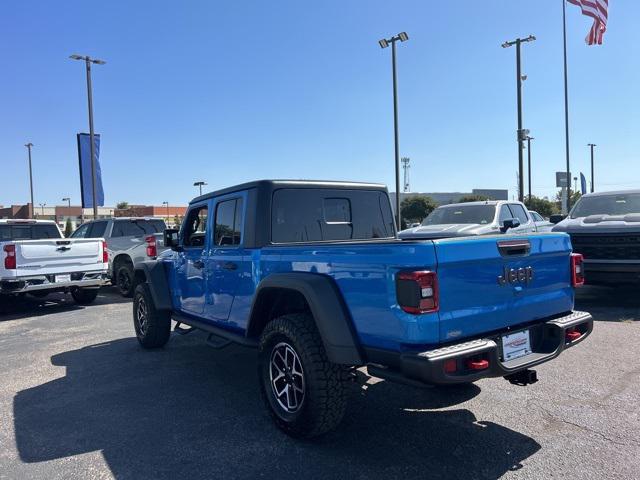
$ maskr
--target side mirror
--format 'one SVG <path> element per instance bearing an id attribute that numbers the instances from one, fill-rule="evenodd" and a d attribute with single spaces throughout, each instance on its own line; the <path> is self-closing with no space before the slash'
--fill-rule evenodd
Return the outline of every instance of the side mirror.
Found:
<path id="1" fill-rule="evenodd" d="M 566 218 L 566 215 L 560 214 L 554 214 L 549 217 L 549 221 L 554 224 L 556 224 L 560 222 Z"/>
<path id="2" fill-rule="evenodd" d="M 515 218 L 508 218 L 510 219 L 505 219 L 502 226 L 500 230 L 501 230 L 502 233 L 507 233 L 508 229 L 520 227 L 520 223 L 519 219 Z"/>
<path id="3" fill-rule="evenodd" d="M 179 231 L 176 229 L 165 229 L 163 236 L 164 246 L 173 250 L 179 250 Z"/>

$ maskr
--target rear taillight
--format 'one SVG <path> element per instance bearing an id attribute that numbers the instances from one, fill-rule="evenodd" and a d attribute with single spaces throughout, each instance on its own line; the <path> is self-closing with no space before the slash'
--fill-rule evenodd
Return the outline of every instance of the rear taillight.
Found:
<path id="1" fill-rule="evenodd" d="M 146 252 L 147 256 L 152 258 L 157 256 L 157 250 L 156 237 L 152 235 L 145 237 L 146 244 L 147 242 Z"/>
<path id="2" fill-rule="evenodd" d="M 413 314 L 421 314 L 434 312 L 438 311 L 439 305 L 439 297 L 436 273 L 431 271 L 404 271 L 398 273 L 397 280 L 396 289 L 398 304 L 405 312 Z"/>
<path id="3" fill-rule="evenodd" d="M 583 255 L 578 253 L 571 253 L 571 275 L 572 285 L 575 287 L 583 285 L 585 282 L 584 272 Z"/>
<path id="4" fill-rule="evenodd" d="M 17 269 L 16 258 L 16 250 L 14 244 L 9 244 L 2 247 L 6 255 L 4 261 L 4 269 Z"/>
<path id="5" fill-rule="evenodd" d="M 108 263 L 109 260 L 108 257 L 107 242 L 104 240 L 102 240 L 102 263 Z"/>

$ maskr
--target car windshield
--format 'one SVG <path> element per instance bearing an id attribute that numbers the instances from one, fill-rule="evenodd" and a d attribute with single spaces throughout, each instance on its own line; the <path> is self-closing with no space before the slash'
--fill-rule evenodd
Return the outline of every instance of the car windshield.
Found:
<path id="1" fill-rule="evenodd" d="M 487 224 L 493 222 L 495 214 L 495 205 L 456 205 L 454 206 L 445 206 L 437 208 L 430 213 L 422 222 L 423 226 L 431 225 L 450 224 Z"/>
<path id="2" fill-rule="evenodd" d="M 571 218 L 578 218 L 593 215 L 623 215 L 635 213 L 640 213 L 640 193 L 600 195 L 590 197 L 584 197 L 580 199 L 574 208 L 571 213 Z"/>

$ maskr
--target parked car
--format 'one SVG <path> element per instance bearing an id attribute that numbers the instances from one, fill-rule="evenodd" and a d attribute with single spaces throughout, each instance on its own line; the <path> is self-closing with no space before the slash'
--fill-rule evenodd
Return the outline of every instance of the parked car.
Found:
<path id="1" fill-rule="evenodd" d="M 640 190 L 623 191 L 601 192 L 583 195 L 571 210 L 570 215 L 553 228 L 553 232 L 565 232 L 570 235 L 574 251 L 584 254 L 585 277 L 588 283 L 637 283 L 640 279 Z"/>
<path id="2" fill-rule="evenodd" d="M 481 201 L 444 205 L 435 209 L 425 218 L 420 226 L 404 230 L 399 233 L 400 239 L 432 239 L 454 237 L 485 235 L 502 233 L 519 234 L 537 231 L 535 223 L 523 203 L 512 201 Z"/>
<path id="3" fill-rule="evenodd" d="M 190 203 L 180 232 L 165 230 L 165 243 L 172 251 L 153 261 L 142 262 L 136 270 L 137 285 L 133 306 L 135 336 L 144 348 L 162 347 L 169 340 L 172 318 L 178 323 L 173 330 L 183 335 L 196 328 L 209 334 L 208 344 L 220 348 L 233 342 L 258 349 L 259 384 L 266 407 L 279 427 L 292 436 L 312 437 L 334 429 L 343 418 L 347 402 L 347 384 L 356 367 L 367 366 L 369 375 L 415 385 L 469 383 L 485 377 L 504 377 L 513 384 L 526 385 L 538 380 L 532 366 L 554 359 L 565 349 L 585 340 L 593 328 L 590 314 L 573 311 L 574 286 L 581 284 L 580 255 L 572 255 L 567 234 L 495 236 L 429 241 L 399 241 L 386 188 L 377 184 L 301 181 L 257 181 L 202 195 Z"/>
<path id="4" fill-rule="evenodd" d="M 537 232 L 547 232 L 551 231 L 555 224 L 550 221 L 546 219 L 536 211 L 529 210 L 529 213 L 535 224 Z"/>
<path id="5" fill-rule="evenodd" d="M 27 293 L 40 298 L 57 291 L 70 293 L 77 304 L 88 304 L 94 301 L 100 288 L 107 280 L 107 247 L 104 239 L 65 239 L 55 222 L 42 220 L 0 220 L 0 251 L 4 257 L 0 266 L 0 295 L 5 296 L 23 294 Z"/>
<path id="6" fill-rule="evenodd" d="M 72 234 L 71 238 L 92 238 L 101 237 L 107 240 L 109 259 L 109 268 L 108 273 L 112 283 L 117 286 L 121 294 L 126 297 L 131 297 L 135 288 L 134 281 L 134 270 L 140 262 L 156 256 L 164 250 L 162 234 L 166 227 L 163 220 L 149 217 L 131 218 L 121 218 L 105 219 L 90 221 L 83 224 Z"/>

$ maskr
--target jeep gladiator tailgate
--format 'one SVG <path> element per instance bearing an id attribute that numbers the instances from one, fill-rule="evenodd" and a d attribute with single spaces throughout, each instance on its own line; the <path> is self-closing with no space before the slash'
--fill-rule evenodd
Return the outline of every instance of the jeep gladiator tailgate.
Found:
<path id="1" fill-rule="evenodd" d="M 491 236 L 466 239 L 446 239 L 434 241 L 437 260 L 437 270 L 440 298 L 440 342 L 448 342 L 524 324 L 572 310 L 574 297 L 570 272 L 570 240 L 568 235 L 544 233 L 519 237 Z"/>

